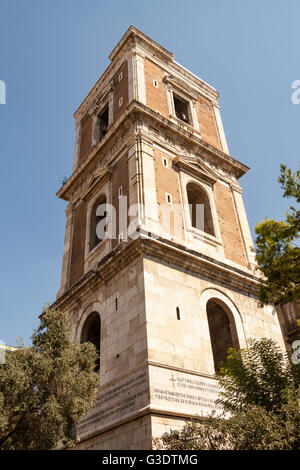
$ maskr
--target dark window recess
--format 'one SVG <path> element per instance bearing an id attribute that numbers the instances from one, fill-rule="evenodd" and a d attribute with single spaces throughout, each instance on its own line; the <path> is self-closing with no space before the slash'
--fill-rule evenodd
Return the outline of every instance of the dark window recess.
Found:
<path id="1" fill-rule="evenodd" d="M 176 312 L 177 320 L 180 320 L 180 311 L 179 307 L 176 307 Z"/>
<path id="2" fill-rule="evenodd" d="M 210 334 L 213 355 L 216 374 L 220 369 L 220 363 L 226 363 L 227 359 L 228 349 L 233 347 L 236 349 L 240 348 L 234 319 L 232 314 L 229 315 L 218 301 L 210 299 L 207 304 L 207 315 Z"/>
<path id="3" fill-rule="evenodd" d="M 178 119 L 179 119 L 189 124 L 190 123 L 189 120 L 188 102 L 185 101 L 178 97 L 174 95 L 174 101 L 175 113 Z"/>
<path id="4" fill-rule="evenodd" d="M 108 128 L 108 123 L 109 119 L 108 112 L 108 104 L 103 111 L 98 116 L 99 135 L 99 141 L 106 135 Z"/>
<path id="5" fill-rule="evenodd" d="M 95 371 L 100 371 L 100 349 L 101 327 L 101 322 L 100 315 L 96 312 L 92 312 L 85 321 L 82 329 L 80 343 L 90 342 L 95 346 L 97 353 L 97 357 L 95 365 Z"/>
<path id="6" fill-rule="evenodd" d="M 210 235 L 215 236 L 213 221 L 210 205 L 209 199 L 207 195 L 203 189 L 198 185 L 190 182 L 187 186 L 187 190 L 188 202 L 190 211 L 191 225 L 195 228 L 205 232 Z"/>

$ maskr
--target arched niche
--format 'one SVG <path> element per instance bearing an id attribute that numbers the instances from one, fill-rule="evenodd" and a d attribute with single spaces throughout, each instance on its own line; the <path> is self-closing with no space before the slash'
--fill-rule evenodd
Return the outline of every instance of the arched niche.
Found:
<path id="1" fill-rule="evenodd" d="M 234 318 L 232 314 L 228 312 L 224 305 L 219 299 L 211 298 L 207 303 L 206 310 L 209 328 L 214 363 L 215 371 L 219 371 L 219 363 L 226 362 L 228 349 L 231 348 L 240 349 Z"/>
<path id="2" fill-rule="evenodd" d="M 207 319 L 207 330 L 204 336 L 211 341 L 211 350 L 212 354 L 211 359 L 211 367 L 209 367 L 211 371 L 215 370 L 216 361 L 215 360 L 212 341 L 213 342 L 210 331 L 211 327 L 209 323 L 215 308 L 215 312 L 219 312 L 217 320 L 218 320 L 221 326 L 223 322 L 223 328 L 229 328 L 231 346 L 239 348 L 247 348 L 246 338 L 243 324 L 241 316 L 234 302 L 223 292 L 214 288 L 207 288 L 202 293 L 200 299 L 200 308 L 202 313 Z M 207 313 L 207 305 L 209 308 L 210 314 Z M 227 344 L 225 341 L 224 349 L 229 342 L 229 339 Z"/>
<path id="3" fill-rule="evenodd" d="M 101 340 L 101 320 L 100 316 L 98 312 L 94 311 L 88 315 L 83 324 L 80 335 L 80 343 L 90 342 L 95 346 L 97 353 L 97 359 L 95 367 L 95 370 L 98 371 L 100 370 L 100 362 Z"/>

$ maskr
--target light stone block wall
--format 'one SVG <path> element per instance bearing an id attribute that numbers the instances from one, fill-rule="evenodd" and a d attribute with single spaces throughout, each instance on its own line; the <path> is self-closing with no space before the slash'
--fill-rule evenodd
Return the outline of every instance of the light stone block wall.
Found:
<path id="1" fill-rule="evenodd" d="M 82 325 L 89 314 L 96 309 L 100 314 L 102 323 L 101 340 L 101 383 L 96 404 L 82 421 L 81 433 L 82 441 L 76 448 L 85 449 L 151 449 L 152 437 L 159 436 L 171 427 L 180 427 L 186 418 L 208 413 L 219 408 L 214 403 L 218 397 L 219 387 L 214 375 L 214 365 L 206 311 L 207 300 L 213 297 L 223 301 L 231 310 L 235 319 L 241 347 L 245 347 L 249 337 L 270 337 L 284 347 L 282 336 L 276 312 L 271 306 L 259 308 L 256 300 L 240 292 L 233 291 L 224 286 L 152 259 L 137 258 L 115 275 L 107 284 L 95 289 L 74 313 L 75 325 L 74 336 L 79 342 Z M 180 308 L 180 321 L 176 315 L 176 307 Z M 118 310 L 115 309 L 115 298 L 118 298 Z"/>
<path id="2" fill-rule="evenodd" d="M 214 374 L 214 366 L 206 310 L 206 302 L 203 306 L 201 299 L 207 289 L 212 289 L 211 294 L 212 298 L 217 295 L 214 291 L 220 292 L 220 294 L 235 313 L 235 321 L 238 332 L 241 347 L 245 347 L 247 340 L 251 337 L 266 337 L 271 338 L 284 348 L 282 335 L 277 315 L 274 309 L 270 306 L 260 308 L 256 299 L 249 297 L 241 292 L 233 291 L 227 287 L 191 274 L 151 260 L 144 260 L 144 267 L 148 353 L 149 360 L 170 366 L 182 368 L 208 374 Z M 176 306 L 180 309 L 181 319 L 177 321 L 176 312 Z"/>
<path id="3" fill-rule="evenodd" d="M 153 439 L 157 438 L 161 438 L 164 433 L 168 432 L 172 429 L 173 430 L 177 430 L 182 429 L 185 424 L 186 420 L 185 418 L 172 417 L 168 415 L 162 416 L 164 415 L 151 415 L 151 425 L 152 435 Z"/>
<path id="4" fill-rule="evenodd" d="M 117 427 L 113 429 L 97 435 L 81 442 L 76 446 L 76 450 L 143 450 L 152 449 L 152 431 L 151 416 L 147 415 Z"/>
<path id="5" fill-rule="evenodd" d="M 121 270 L 107 283 L 92 292 L 73 313 L 73 319 L 75 327 L 74 334 L 75 339 L 79 342 L 83 324 L 88 315 L 94 311 L 99 312 L 101 319 L 101 350 L 100 381 L 102 385 L 114 380 L 123 374 L 139 366 L 146 358 L 147 351 L 146 338 L 144 293 L 143 264 L 141 259 L 137 259 Z M 118 306 L 116 311 L 116 299 L 118 299 Z"/>

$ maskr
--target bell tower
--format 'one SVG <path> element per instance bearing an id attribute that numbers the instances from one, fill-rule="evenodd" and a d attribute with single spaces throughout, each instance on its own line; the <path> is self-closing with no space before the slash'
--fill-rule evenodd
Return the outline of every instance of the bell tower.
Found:
<path id="1" fill-rule="evenodd" d="M 239 181 L 249 168 L 229 154 L 221 119 L 217 90 L 174 61 L 173 54 L 135 28 L 131 26 L 109 56 L 110 64 L 75 113 L 76 133 L 73 173 L 56 195 L 67 202 L 65 241 L 60 289 L 54 306 L 71 312 L 74 326 L 73 335 L 75 341 L 93 341 L 99 352 L 100 386 L 95 406 L 82 421 L 78 449 L 151 449 L 153 439 L 172 427 L 180 427 L 186 418 L 212 411 L 218 394 L 218 385 L 214 375 L 229 346 L 246 348 L 249 337 L 269 337 L 284 346 L 277 315 L 272 306 L 259 307 L 257 300 L 258 282 L 252 241 L 242 198 L 242 191 Z"/>

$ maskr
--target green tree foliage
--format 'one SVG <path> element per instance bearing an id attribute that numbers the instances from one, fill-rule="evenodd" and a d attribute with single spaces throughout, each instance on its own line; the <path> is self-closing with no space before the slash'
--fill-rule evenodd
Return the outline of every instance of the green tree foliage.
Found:
<path id="1" fill-rule="evenodd" d="M 223 409 L 222 413 L 214 413 L 207 417 L 202 417 L 185 423 L 182 429 L 170 431 L 154 442 L 157 448 L 177 450 L 188 449 L 218 450 L 222 449 L 245 450 L 286 450 L 291 449 L 300 451 L 300 365 L 294 364 L 289 357 L 278 348 L 273 341 L 264 338 L 250 341 L 248 350 L 237 351 L 233 349 L 229 350 L 227 362 L 220 370 L 219 382 L 221 386 L 221 391 L 218 403 Z"/>
<path id="2" fill-rule="evenodd" d="M 300 298 L 300 249 L 297 245 L 299 236 L 300 222 L 300 211 L 292 206 L 287 214 L 286 220 L 278 222 L 274 220 L 265 219 L 254 228 L 257 235 L 256 242 L 256 258 L 259 268 L 266 277 L 266 282 L 261 284 L 259 293 L 261 302 L 264 303 L 272 302 L 276 304 L 284 303 Z M 300 202 L 300 171 L 293 173 L 283 165 L 281 165 L 281 173 L 279 179 L 283 192 L 283 197 L 294 198 L 297 204 Z"/>
<path id="3" fill-rule="evenodd" d="M 237 351 L 233 348 L 229 349 L 227 359 L 227 363 L 221 367 L 220 371 L 219 382 L 221 386 L 220 398 L 217 402 L 222 406 L 225 411 L 234 412 L 247 410 L 253 406 L 259 406 L 268 411 L 277 412 L 279 411 L 287 396 L 296 398 L 300 383 L 300 368 L 289 359 L 288 355 L 281 350 L 271 339 L 263 338 L 259 340 L 249 339 L 249 349 Z"/>
<path id="4" fill-rule="evenodd" d="M 55 448 L 59 442 L 70 448 L 77 440 L 77 431 L 79 421 L 93 404 L 99 383 L 99 374 L 94 371 L 95 367 L 96 355 L 95 347 L 90 343 L 79 345 L 70 341 L 71 325 L 70 318 L 67 313 L 47 308 L 41 317 L 40 325 L 32 337 L 32 346 L 26 347 L 22 346 L 14 351 L 6 352 L 5 364 L 0 364 L 0 449 L 48 449 Z"/>

